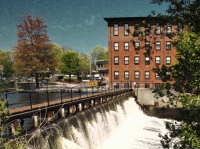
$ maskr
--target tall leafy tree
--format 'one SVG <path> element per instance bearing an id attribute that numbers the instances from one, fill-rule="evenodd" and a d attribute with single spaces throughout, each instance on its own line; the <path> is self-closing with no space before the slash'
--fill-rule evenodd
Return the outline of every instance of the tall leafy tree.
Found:
<path id="1" fill-rule="evenodd" d="M 61 69 L 61 73 L 69 75 L 71 81 L 71 76 L 72 74 L 77 75 L 81 72 L 80 71 L 79 63 L 80 65 L 79 61 L 80 63 L 79 55 L 78 53 L 72 50 L 70 50 L 66 51 L 66 52 L 62 54 L 61 59 L 62 65 Z"/>
<path id="2" fill-rule="evenodd" d="M 79 56 L 80 62 L 80 66 L 79 64 L 80 68 L 80 73 L 84 75 L 89 74 L 90 70 L 90 64 L 91 64 L 89 56 L 87 54 L 81 53 Z"/>
<path id="3" fill-rule="evenodd" d="M 91 53 L 90 55 L 91 55 L 92 68 L 94 69 L 95 67 L 95 61 L 97 60 L 101 60 L 108 59 L 108 50 L 103 47 L 99 46 L 98 46 L 94 47 L 94 48 Z"/>
<path id="4" fill-rule="evenodd" d="M 15 56 L 14 67 L 18 75 L 25 76 L 31 76 L 35 75 L 36 81 L 36 86 L 38 89 L 39 85 L 38 81 L 39 75 L 39 74 L 44 72 L 47 71 L 54 71 L 56 68 L 54 55 L 55 53 L 52 49 L 52 44 L 50 44 L 49 37 L 47 33 L 47 26 L 48 25 L 44 24 L 44 19 L 29 15 L 25 15 L 27 16 L 23 16 L 20 20 L 20 24 L 16 25 L 17 30 L 18 30 L 17 34 L 18 40 L 17 39 L 17 44 L 14 48 L 15 52 Z"/>
<path id="5" fill-rule="evenodd" d="M 3 67 L 3 71 L 1 72 L 3 76 L 7 77 L 8 78 L 12 77 L 14 73 L 13 63 L 12 56 L 12 52 L 10 51 L 6 51 L 0 50 L 0 65 L 4 66 Z"/>
<path id="6" fill-rule="evenodd" d="M 174 41 L 174 45 L 177 51 L 177 63 L 169 67 L 163 65 L 161 68 L 157 67 L 153 71 L 159 74 L 163 81 L 163 85 L 159 89 L 153 90 L 161 96 L 167 95 L 170 100 L 172 105 L 177 106 L 173 104 L 179 102 L 183 105 L 179 110 L 180 115 L 176 118 L 181 123 L 166 123 L 166 128 L 170 131 L 164 135 L 160 135 L 163 148 L 190 149 L 195 149 L 200 148 L 200 139 L 199 141 L 200 133 L 200 121 L 199 117 L 200 109 L 200 59 L 200 26 L 199 22 L 200 14 L 200 0 L 152 0 L 152 3 L 156 3 L 161 4 L 163 3 L 168 4 L 167 14 L 166 16 L 154 14 L 165 21 L 169 20 L 173 23 L 181 23 L 184 28 L 182 33 L 178 33 L 178 31 L 171 36 Z M 177 36 L 178 34 L 178 39 L 172 37 Z M 167 83 L 171 83 L 174 85 L 171 86 Z"/>

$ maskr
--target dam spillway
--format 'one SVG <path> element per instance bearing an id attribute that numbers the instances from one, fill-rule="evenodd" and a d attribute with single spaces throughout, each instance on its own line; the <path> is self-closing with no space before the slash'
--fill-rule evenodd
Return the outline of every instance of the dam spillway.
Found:
<path id="1" fill-rule="evenodd" d="M 130 97 L 124 97 L 117 100 L 111 101 L 102 105 L 94 107 L 78 113 L 67 118 L 59 120 L 57 122 L 44 127 L 39 128 L 31 134 L 32 138 L 28 146 L 28 148 L 32 149 L 36 148 L 40 149 L 109 149 L 122 149 L 120 148 L 129 149 L 154 149 L 161 148 L 160 143 L 160 139 L 157 135 L 165 129 L 164 121 L 166 120 L 147 116 L 141 111 L 139 106 L 136 103 L 134 98 Z"/>

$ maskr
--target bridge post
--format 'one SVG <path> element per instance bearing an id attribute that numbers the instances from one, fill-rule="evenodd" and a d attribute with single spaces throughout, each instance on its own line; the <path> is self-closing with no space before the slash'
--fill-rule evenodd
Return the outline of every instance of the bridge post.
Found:
<path id="1" fill-rule="evenodd" d="M 81 102 L 82 110 L 85 110 L 85 103 L 83 102 L 82 104 Z"/>
<path id="2" fill-rule="evenodd" d="M 62 118 L 65 118 L 65 109 L 63 107 L 60 111 L 60 114 Z"/>
<path id="3" fill-rule="evenodd" d="M 48 122 L 53 121 L 54 115 L 55 114 L 54 111 L 49 111 L 47 114 L 47 118 Z"/>
<path id="4" fill-rule="evenodd" d="M 61 88 L 61 104 L 62 102 L 62 92 L 63 90 Z"/>
<path id="5" fill-rule="evenodd" d="M 94 101 L 92 99 L 90 102 L 90 107 L 93 107 L 94 105 Z"/>
<path id="6" fill-rule="evenodd" d="M 49 93 L 47 89 L 47 95 L 48 107 L 49 105 Z"/>
<path id="7" fill-rule="evenodd" d="M 36 115 L 34 116 L 33 117 L 33 125 L 36 129 L 39 125 L 38 122 L 38 116 Z"/>
<path id="8" fill-rule="evenodd" d="M 32 111 L 32 101 L 31 92 L 29 92 L 30 102 L 30 106 Z"/>

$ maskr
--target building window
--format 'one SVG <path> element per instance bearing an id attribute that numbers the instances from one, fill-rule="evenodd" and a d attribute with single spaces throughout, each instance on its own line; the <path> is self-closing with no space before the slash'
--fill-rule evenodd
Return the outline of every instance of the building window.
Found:
<path id="1" fill-rule="evenodd" d="M 151 25 L 149 24 L 148 23 L 145 29 L 145 33 L 146 35 L 150 35 Z"/>
<path id="2" fill-rule="evenodd" d="M 171 23 L 167 23 L 166 33 L 169 34 L 171 34 L 172 30 L 172 28 Z"/>
<path id="3" fill-rule="evenodd" d="M 145 71 L 145 79 L 149 79 L 150 77 L 150 72 L 149 71 Z"/>
<path id="4" fill-rule="evenodd" d="M 134 59 L 134 63 L 135 65 L 139 65 L 140 58 L 138 57 L 140 56 L 135 56 Z"/>
<path id="5" fill-rule="evenodd" d="M 157 41 L 156 44 L 156 50 L 160 50 L 161 46 L 161 45 L 160 41 Z"/>
<path id="6" fill-rule="evenodd" d="M 140 84 L 135 82 L 134 83 L 134 88 L 139 88 L 140 86 Z"/>
<path id="7" fill-rule="evenodd" d="M 171 50 L 171 43 L 172 42 L 168 41 L 166 43 L 166 50 Z"/>
<path id="8" fill-rule="evenodd" d="M 114 50 L 117 51 L 119 50 L 119 43 L 118 42 L 114 42 Z"/>
<path id="9" fill-rule="evenodd" d="M 150 50 L 150 43 L 151 42 L 147 41 L 145 43 L 145 48 L 146 50 Z"/>
<path id="10" fill-rule="evenodd" d="M 119 83 L 114 83 L 114 88 L 119 88 Z"/>
<path id="11" fill-rule="evenodd" d="M 156 56 L 155 59 L 156 59 L 155 64 L 158 65 L 160 64 L 160 56 Z"/>
<path id="12" fill-rule="evenodd" d="M 158 80 L 161 78 L 159 76 L 156 72 L 155 77 L 155 79 Z"/>
<path id="13" fill-rule="evenodd" d="M 129 71 L 124 71 L 124 79 L 127 80 L 129 79 Z"/>
<path id="14" fill-rule="evenodd" d="M 155 88 L 159 88 L 160 87 L 160 83 L 155 83 Z"/>
<path id="15" fill-rule="evenodd" d="M 140 25 L 139 24 L 135 24 L 134 28 L 135 28 L 134 32 L 134 36 L 138 36 L 140 33 Z"/>
<path id="16" fill-rule="evenodd" d="M 145 65 L 150 65 L 150 57 L 148 56 L 146 57 L 145 58 Z"/>
<path id="17" fill-rule="evenodd" d="M 129 29 L 129 25 L 128 24 L 124 24 L 124 35 L 127 36 L 129 35 L 128 30 Z"/>
<path id="18" fill-rule="evenodd" d="M 114 79 L 119 79 L 119 71 L 114 71 Z"/>
<path id="19" fill-rule="evenodd" d="M 116 56 L 114 58 L 114 65 L 119 65 L 119 58 L 120 57 Z"/>
<path id="20" fill-rule="evenodd" d="M 139 79 L 140 77 L 139 71 L 135 71 L 134 74 L 135 79 Z"/>
<path id="21" fill-rule="evenodd" d="M 135 50 L 139 50 L 140 48 L 140 42 L 136 41 L 134 44 L 135 46 Z"/>
<path id="22" fill-rule="evenodd" d="M 162 33 L 161 32 L 160 24 L 158 23 L 156 23 L 155 33 L 158 34 Z"/>
<path id="23" fill-rule="evenodd" d="M 128 65 L 129 63 L 129 58 L 130 57 L 126 56 L 124 58 L 124 65 Z"/>
<path id="24" fill-rule="evenodd" d="M 124 42 L 124 50 L 129 50 L 129 42 Z"/>
<path id="25" fill-rule="evenodd" d="M 114 35 L 117 36 L 118 36 L 118 24 L 114 24 Z"/>
<path id="26" fill-rule="evenodd" d="M 124 88 L 129 88 L 129 83 L 124 83 Z"/>
<path id="27" fill-rule="evenodd" d="M 150 88 L 150 84 L 149 83 L 145 83 L 145 88 Z"/>
<path id="28" fill-rule="evenodd" d="M 170 65 L 171 63 L 171 57 L 170 56 L 166 56 L 166 65 Z"/>

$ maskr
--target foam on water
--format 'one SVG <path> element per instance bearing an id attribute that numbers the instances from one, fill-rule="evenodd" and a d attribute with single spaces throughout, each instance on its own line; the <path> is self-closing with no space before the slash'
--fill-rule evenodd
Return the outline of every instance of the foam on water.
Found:
<path id="1" fill-rule="evenodd" d="M 164 123 L 165 119 L 159 119 L 154 117 L 150 117 L 145 115 L 140 108 L 136 103 L 134 98 L 130 98 L 128 99 L 121 99 L 107 103 L 106 104 L 91 108 L 85 111 L 78 113 L 75 115 L 60 121 L 55 124 L 52 124 L 41 129 L 37 136 L 40 143 L 40 147 L 43 149 L 56 149 L 54 148 L 63 149 L 157 149 L 161 148 L 160 143 L 160 139 L 157 135 L 165 130 L 165 125 Z"/>

